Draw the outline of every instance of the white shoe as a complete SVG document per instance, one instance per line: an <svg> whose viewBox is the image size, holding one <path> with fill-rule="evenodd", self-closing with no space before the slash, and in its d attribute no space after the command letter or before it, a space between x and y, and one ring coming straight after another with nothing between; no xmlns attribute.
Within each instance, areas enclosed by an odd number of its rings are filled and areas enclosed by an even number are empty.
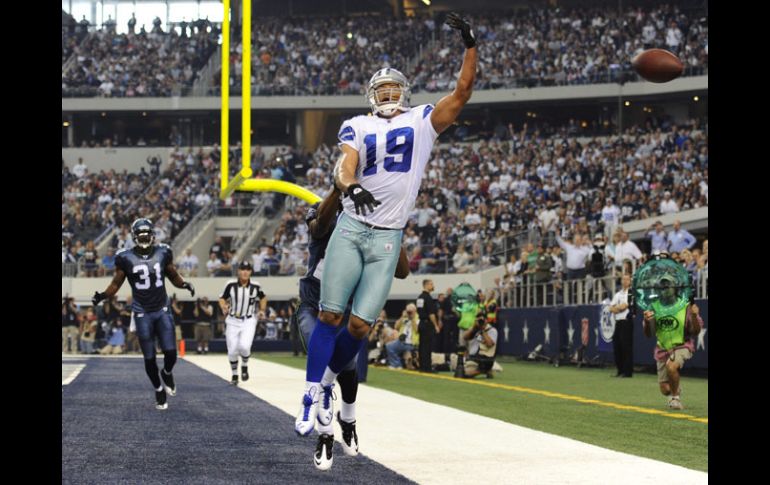
<svg viewBox="0 0 770 485"><path fill-rule="evenodd" d="M334 385L333 383L329 385L321 387L321 390L319 398L319 404L317 414L317 419L320 424L324 426L328 426L332 423L334 415L333 402L336 398L336 396L333 391Z"/></svg>
<svg viewBox="0 0 770 485"><path fill-rule="evenodd" d="M311 386L309 390L303 396L300 410L295 422L295 432L301 436L307 436L314 430L316 418L318 410L318 386Z"/></svg>
<svg viewBox="0 0 770 485"><path fill-rule="evenodd" d="M333 452L334 440L333 435L326 434L322 434L319 436L314 456L314 464L317 469L325 471L331 468L333 461Z"/></svg>
<svg viewBox="0 0 770 485"><path fill-rule="evenodd" d="M670 408L679 410L684 409L680 399L679 396L674 396L669 399L668 406Z"/></svg>

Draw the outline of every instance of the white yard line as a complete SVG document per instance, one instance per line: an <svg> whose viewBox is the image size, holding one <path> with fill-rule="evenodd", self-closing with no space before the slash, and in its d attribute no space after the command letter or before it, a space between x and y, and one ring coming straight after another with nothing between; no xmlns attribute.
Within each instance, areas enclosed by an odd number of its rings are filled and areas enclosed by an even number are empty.
<svg viewBox="0 0 770 485"><path fill-rule="evenodd" d="M70 384L79 374L85 367L85 364L74 365L70 364L63 364L62 367L63 375L68 372L68 377L62 379L62 386Z"/></svg>
<svg viewBox="0 0 770 485"><path fill-rule="evenodd" d="M402 395L361 384L359 388L356 409L361 453L391 469L421 484L475 483L558 484L655 484L673 482L679 484L708 484L707 473L611 450ZM239 386L294 417L298 411L305 378L304 371L252 358L249 367L251 379ZM187 355L186 360L225 379L230 380L231 371L226 357ZM307 447L309 458L316 443L313 437L303 440ZM335 422L335 438L339 441L342 434ZM337 410L341 398L337 387ZM293 426L288 419L284 426Z"/></svg>

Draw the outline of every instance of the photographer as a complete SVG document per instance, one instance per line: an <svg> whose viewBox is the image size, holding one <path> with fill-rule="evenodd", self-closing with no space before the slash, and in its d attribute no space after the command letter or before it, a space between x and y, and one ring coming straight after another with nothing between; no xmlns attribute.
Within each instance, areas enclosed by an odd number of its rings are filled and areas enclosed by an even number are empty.
<svg viewBox="0 0 770 485"><path fill-rule="evenodd" d="M197 354L207 354L209 349L208 344L212 335L211 320L213 316L213 308L207 297L197 299L193 314L196 321L194 329L194 336L197 343Z"/></svg>
<svg viewBox="0 0 770 485"><path fill-rule="evenodd" d="M94 353L94 346L97 323L97 319L91 307L86 312L81 321L80 330L80 338L81 352L84 354L90 354Z"/></svg>
<svg viewBox="0 0 770 485"><path fill-rule="evenodd" d="M399 335L398 339L391 342L386 345L388 357L388 368L403 368L402 354L407 352L410 357L411 354L419 344L419 335L418 331L419 321L416 304L410 303L396 324L395 328ZM408 361L412 361L409 357Z"/></svg>
<svg viewBox="0 0 770 485"><path fill-rule="evenodd" d="M73 353L77 348L77 338L79 327L79 321L77 313L77 308L74 302L74 298L71 298L66 295L62 302L62 352ZM69 350L68 342L71 338L71 350Z"/></svg>
<svg viewBox="0 0 770 485"><path fill-rule="evenodd" d="M465 361L464 368L464 377L468 378L472 378L480 374L485 373L488 378L493 378L492 370L497 344L497 330L483 315L479 315L473 327L464 332L463 338L468 341L468 355Z"/></svg>
<svg viewBox="0 0 770 485"><path fill-rule="evenodd" d="M386 365L387 357L386 345L389 343L398 339L398 332L388 324L386 311L382 310L380 314L368 336L368 359L370 363Z"/></svg>

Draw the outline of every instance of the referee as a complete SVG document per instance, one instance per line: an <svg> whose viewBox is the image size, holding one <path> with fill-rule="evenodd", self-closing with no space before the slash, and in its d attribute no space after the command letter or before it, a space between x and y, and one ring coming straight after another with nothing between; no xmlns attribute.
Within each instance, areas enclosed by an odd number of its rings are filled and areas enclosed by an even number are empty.
<svg viewBox="0 0 770 485"><path fill-rule="evenodd" d="M433 372L432 367L431 353L433 346L432 342L435 334L440 332L440 329L437 318L437 306L430 294L435 289L432 280L423 280L423 291L418 297L416 301L417 310L419 318L419 350L420 372Z"/></svg>
<svg viewBox="0 0 770 485"><path fill-rule="evenodd" d="M246 382L249 378L248 369L248 361L256 329L256 305L259 301L259 316L263 318L267 304L267 299L259 284L250 280L252 272L252 264L247 261L242 261L238 267L238 280L229 280L218 302L223 314L227 315L225 320L226 326L225 332L228 358L232 372L231 384L238 385L238 355L242 356L241 379Z"/></svg>
<svg viewBox="0 0 770 485"><path fill-rule="evenodd" d="M623 377L628 378L632 377L633 371L633 319L629 317L629 289L631 285L631 276L627 274L622 276L622 289L615 294L610 304L610 312L615 315L615 328L613 336L613 348L615 360L617 368L617 374L613 377Z"/></svg>

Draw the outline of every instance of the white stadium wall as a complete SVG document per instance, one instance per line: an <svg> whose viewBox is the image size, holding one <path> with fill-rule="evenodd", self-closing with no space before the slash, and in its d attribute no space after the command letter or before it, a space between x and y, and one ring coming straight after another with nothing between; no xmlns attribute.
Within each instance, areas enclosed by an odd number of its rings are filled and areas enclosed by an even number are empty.
<svg viewBox="0 0 770 485"><path fill-rule="evenodd" d="M142 166L149 172L150 167L147 163L148 157L158 157L162 162L160 168L162 172L167 166L173 147L161 146L159 147L126 147L104 148L62 148L62 157L66 166L71 168L78 163L79 158L83 159L90 172L113 169L119 171L138 172ZM260 146L266 157L270 157L280 146ZM207 151L212 147L203 147Z"/></svg>
<svg viewBox="0 0 770 485"><path fill-rule="evenodd" d="M623 84L600 84L508 89L483 90L474 92L469 104L481 104L565 100L615 98L619 96L642 96L708 90L708 75L675 79L669 83L658 84L643 82L635 82ZM62 112L93 111L165 111L188 110L219 110L221 106L220 98L215 96L205 97L127 98L62 98ZM252 110L292 110L347 109L360 110L365 107L362 95L332 95L328 96L253 96ZM411 98L412 105L436 102L449 92L437 93L415 93ZM237 110L241 108L241 98L233 95L230 99L230 110Z"/></svg>

